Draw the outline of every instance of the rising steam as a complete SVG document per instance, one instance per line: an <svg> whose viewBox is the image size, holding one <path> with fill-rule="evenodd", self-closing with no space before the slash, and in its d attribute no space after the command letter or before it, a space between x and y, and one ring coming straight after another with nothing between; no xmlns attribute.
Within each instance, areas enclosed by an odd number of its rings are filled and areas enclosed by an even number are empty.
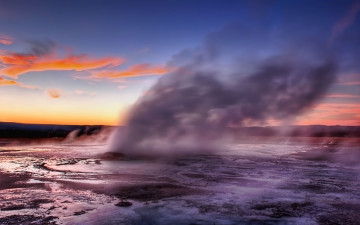
<svg viewBox="0 0 360 225"><path fill-rule="evenodd" d="M132 156L163 155L173 155L217 148L221 142L224 129L231 125L265 124L270 119L282 120L293 117L303 112L315 103L326 91L335 79L337 66L329 57L317 58L314 53L311 57L287 52L283 48L281 53L263 56L264 44L259 44L261 49L253 47L254 52L249 52L247 43L255 37L259 40L259 34L248 32L242 39L233 25L221 31L208 36L201 48L193 50L186 50L175 56L169 64L176 67L176 71L161 78L137 103L131 111L126 131L115 139L112 149Z"/></svg>

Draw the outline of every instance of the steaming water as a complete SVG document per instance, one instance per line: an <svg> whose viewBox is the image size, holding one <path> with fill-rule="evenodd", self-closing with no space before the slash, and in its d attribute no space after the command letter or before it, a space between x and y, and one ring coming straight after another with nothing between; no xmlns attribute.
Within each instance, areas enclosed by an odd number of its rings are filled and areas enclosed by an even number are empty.
<svg viewBox="0 0 360 225"><path fill-rule="evenodd" d="M103 151L104 145L52 145L0 147L0 208L0 218L13 215L36 215L45 217L54 216L59 218L53 220L58 224L355 224L359 222L360 201L359 160L336 160L335 156L344 155L351 159L359 155L359 139L353 139L351 144L334 146L330 140L308 139L267 139L260 138L229 144L220 152L204 155L193 155L167 161L156 160L132 161L121 160L115 161L102 160L97 155ZM132 202L132 206L125 208L115 206L120 197ZM12 206L21 206L17 209L9 210ZM124 187L131 187L130 191L124 191ZM36 208L34 202L40 202ZM159 185L151 189L151 185Z"/></svg>

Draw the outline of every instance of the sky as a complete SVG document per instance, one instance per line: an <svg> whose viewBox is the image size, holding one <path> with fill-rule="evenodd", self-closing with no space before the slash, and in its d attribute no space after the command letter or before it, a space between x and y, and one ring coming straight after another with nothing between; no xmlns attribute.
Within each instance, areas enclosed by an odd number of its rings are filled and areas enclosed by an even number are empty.
<svg viewBox="0 0 360 225"><path fill-rule="evenodd" d="M148 89L160 79L176 70L176 65L171 63L178 55L187 50L195 49L205 41L217 36L216 32L234 24L235 30L222 39L230 52L241 52L245 69L248 58L259 58L275 54L287 46L302 55L321 58L322 54L313 54L319 46L325 46L339 64L337 78L328 91L320 100L303 114L293 119L291 124L308 125L313 124L336 125L360 125L360 31L360 1L346 0L293 1L283 0L210 1L206 0L158 1L122 1L78 0L74 1L46 0L0 0L0 121L43 124L83 124L124 125L131 107L138 99L147 94ZM258 35L252 36L242 30L236 30L239 26L251 28ZM270 125L280 125L282 121L268 121Z"/></svg>

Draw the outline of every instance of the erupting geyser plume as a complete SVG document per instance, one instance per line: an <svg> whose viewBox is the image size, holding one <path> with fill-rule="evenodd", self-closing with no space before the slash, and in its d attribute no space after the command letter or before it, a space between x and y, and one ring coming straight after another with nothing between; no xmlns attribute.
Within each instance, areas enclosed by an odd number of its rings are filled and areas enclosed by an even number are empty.
<svg viewBox="0 0 360 225"><path fill-rule="evenodd" d="M134 156L161 155L170 155L194 152L216 148L222 138L223 130L230 125L264 124L270 119L281 120L295 116L312 106L326 91L335 79L337 66L324 51L313 49L315 53L310 56L299 51L295 54L284 46L280 52L273 53L266 55L266 45L273 46L268 43L262 43L253 53L247 50L247 41L254 38L259 39L260 34L248 32L243 35L239 34L243 29L236 30L237 26L232 25L218 32L208 36L203 47L193 50L186 50L175 56L169 65L177 68L171 73L161 78L136 104L130 113L126 131L115 139L111 150ZM239 49L228 48L228 42L238 42Z"/></svg>

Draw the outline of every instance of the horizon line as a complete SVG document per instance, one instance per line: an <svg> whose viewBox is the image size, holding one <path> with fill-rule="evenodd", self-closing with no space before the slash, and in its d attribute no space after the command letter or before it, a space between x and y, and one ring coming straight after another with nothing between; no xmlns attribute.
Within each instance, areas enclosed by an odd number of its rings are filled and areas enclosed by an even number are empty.
<svg viewBox="0 0 360 225"><path fill-rule="evenodd" d="M38 123L30 123L16 122L12 122L0 121L0 124L5 123L19 124L30 125L40 125L59 126L95 126L114 127L125 127L128 126L123 124L119 125L115 125L97 124L66 124ZM252 127L280 127L299 126L304 126L302 127L309 126L320 126L333 127L337 126L344 127L360 127L360 125L335 125L315 124L310 124L306 125L296 124L289 124L287 125L275 125L255 126L226 126L229 128L233 128Z"/></svg>

